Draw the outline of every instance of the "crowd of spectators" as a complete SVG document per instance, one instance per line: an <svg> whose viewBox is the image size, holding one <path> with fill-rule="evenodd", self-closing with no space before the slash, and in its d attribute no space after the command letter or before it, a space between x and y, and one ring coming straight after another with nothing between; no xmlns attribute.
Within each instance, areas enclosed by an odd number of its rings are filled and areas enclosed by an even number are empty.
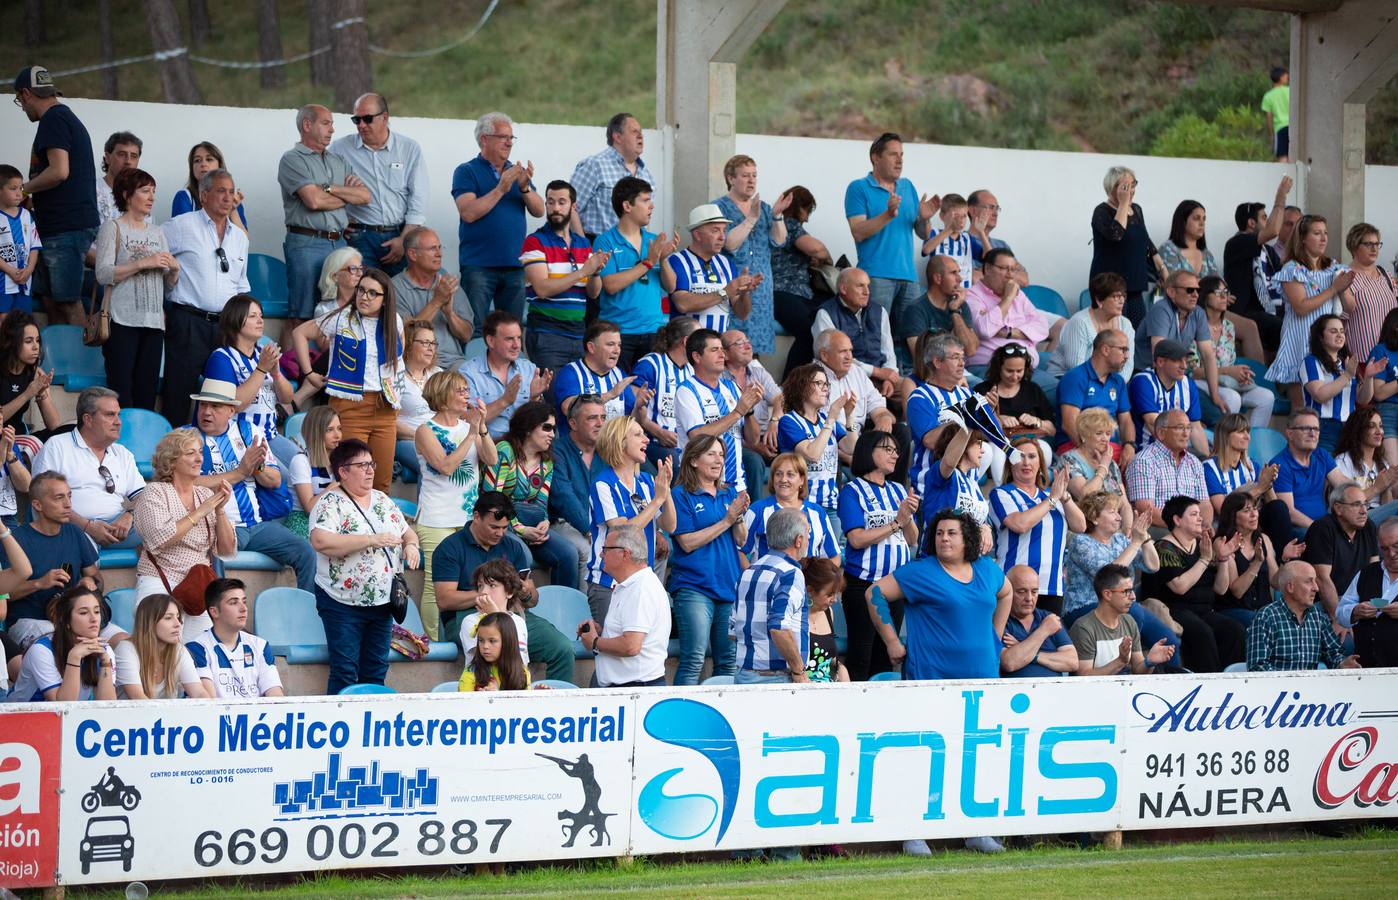
<svg viewBox="0 0 1398 900"><path fill-rule="evenodd" d="M573 633L535 615L536 578L584 592L591 615L575 628L603 688L665 683L669 639L678 637L677 685L698 684L705 671L747 683L865 680L900 668L903 679L1086 676L1129 672L1370 666L1398 657L1398 518L1398 303L1376 227L1358 223L1344 237L1353 265L1339 263L1324 218L1286 205L1292 182L1283 177L1270 206L1241 197L1221 267L1206 243L1203 205L1180 201L1164 244L1151 241L1131 169L1112 167L1092 218L1089 305L1066 319L1034 305L1026 263L994 231L1004 211L992 192L922 194L903 172L903 141L887 132L869 146L869 172L848 182L843 203L857 259L835 271L827 245L806 228L824 186L790 185L761 199L757 160L735 155L723 168L728 192L685 213L678 231L653 221L657 189L636 117L620 113L606 124L606 148L537 187L532 163L514 158L514 123L498 111L476 121L477 154L456 168L451 185L460 250L452 272L426 213L430 185L419 144L391 127L387 100L367 93L354 106L355 133L335 139L331 111L311 104L296 112L296 140L278 165L290 315L273 340L260 299L250 294L248 222L232 161L206 140L195 145L166 222L153 222L161 189L141 167L141 139L120 131L103 144L100 172L90 136L40 66L15 79L16 102L37 126L30 173L0 164L0 514L10 699L271 695L282 689L266 643L244 629L256 598L218 570L238 550L255 550L285 565L317 604L331 653L328 691L386 678L395 572L423 566L426 588L416 601L427 639L458 641L465 653L462 690L523 689L535 669L571 678ZM35 311L52 323L87 322L85 277L112 321L103 349L108 385L82 391L71 426L59 422ZM133 633L106 622L98 550L140 547ZM175 427L156 447L150 483L120 439L123 408L159 410ZM1249 445L1286 404L1283 445L1255 462ZM283 439L279 423L305 410L298 444ZM389 494L416 492L411 521ZM777 354L776 325L795 337L787 357ZM834 650L840 606L849 648Z"/></svg>

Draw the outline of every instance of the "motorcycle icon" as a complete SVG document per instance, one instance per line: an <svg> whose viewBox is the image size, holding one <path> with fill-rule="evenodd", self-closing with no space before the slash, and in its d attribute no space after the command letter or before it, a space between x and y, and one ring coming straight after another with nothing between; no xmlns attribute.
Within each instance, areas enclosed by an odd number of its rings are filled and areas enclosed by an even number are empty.
<svg viewBox="0 0 1398 900"><path fill-rule="evenodd" d="M106 775L81 798L81 807L84 812L91 813L95 811L101 806L118 806L127 811L133 811L140 802L141 796L139 790L132 786L125 785L115 773L113 767L108 767Z"/></svg>

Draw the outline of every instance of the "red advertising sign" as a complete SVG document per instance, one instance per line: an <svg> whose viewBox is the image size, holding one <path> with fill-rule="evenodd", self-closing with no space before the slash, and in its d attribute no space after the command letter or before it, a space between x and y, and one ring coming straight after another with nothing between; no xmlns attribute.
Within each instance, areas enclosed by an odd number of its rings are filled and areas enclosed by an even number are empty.
<svg viewBox="0 0 1398 900"><path fill-rule="evenodd" d="M61 718L56 712L16 712L0 714L0 885L9 888L45 887L55 884L58 848Z"/></svg>

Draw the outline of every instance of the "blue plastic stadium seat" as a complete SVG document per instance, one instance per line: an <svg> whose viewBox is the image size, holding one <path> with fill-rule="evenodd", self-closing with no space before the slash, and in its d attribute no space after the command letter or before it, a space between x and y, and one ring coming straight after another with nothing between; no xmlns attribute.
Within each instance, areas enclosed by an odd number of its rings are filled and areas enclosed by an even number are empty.
<svg viewBox="0 0 1398 900"><path fill-rule="evenodd" d="M131 569L137 566L139 551L133 548L99 548L99 566L100 570Z"/></svg>
<svg viewBox="0 0 1398 900"><path fill-rule="evenodd" d="M290 313L288 297L287 267L282 260L265 254L251 253L247 261L247 275L250 287L250 293L259 300L265 318L287 318Z"/></svg>
<svg viewBox="0 0 1398 900"><path fill-rule="evenodd" d="M1046 286L1030 284L1022 289L1025 294L1037 309L1067 318L1070 314L1065 301L1061 294L1052 288Z"/></svg>
<svg viewBox="0 0 1398 900"><path fill-rule="evenodd" d="M575 636L579 624L590 619L591 614L586 595L575 589L557 585L548 585L539 588L539 600L534 610L535 614L547 620L565 636L573 641L575 658L588 660L593 656Z"/></svg>
<svg viewBox="0 0 1398 900"><path fill-rule="evenodd" d="M1291 409L1290 400L1284 391L1279 391L1276 384L1265 376L1269 366L1262 362L1238 355L1236 362L1247 366L1254 372L1254 381L1257 385L1272 393L1275 397L1273 409L1273 414L1278 416L1285 417L1290 415Z"/></svg>
<svg viewBox="0 0 1398 900"><path fill-rule="evenodd" d="M435 661L449 662L457 659L459 649L453 641L428 641L429 649L427 654L419 660L413 660L392 649L389 654L390 663L425 661ZM426 634L420 613L415 603L410 602L402 627L420 636Z"/></svg>
<svg viewBox="0 0 1398 900"><path fill-rule="evenodd" d="M901 680L901 673L894 671L888 671L875 674L868 680L873 681L897 681Z"/></svg>
<svg viewBox="0 0 1398 900"><path fill-rule="evenodd" d="M848 644L848 629L842 602L836 602L831 608L834 621L834 631L836 639L837 651L842 655L847 652Z"/></svg>
<svg viewBox="0 0 1398 900"><path fill-rule="evenodd" d="M735 677L732 675L715 675L703 680L702 685L706 686L719 685L733 685L735 682Z"/></svg>
<svg viewBox="0 0 1398 900"><path fill-rule="evenodd" d="M1078 311L1091 308L1091 293L1089 289L1085 288L1080 293L1078 299Z"/></svg>
<svg viewBox="0 0 1398 900"><path fill-rule="evenodd" d="M1242 672L1248 671L1246 662L1236 662L1227 666L1224 670L1225 673Z"/></svg>
<svg viewBox="0 0 1398 900"><path fill-rule="evenodd" d="M111 609L111 621L119 627L128 632L133 629L135 606L135 590L131 588L120 588L107 593L106 599Z"/></svg>
<svg viewBox="0 0 1398 900"><path fill-rule="evenodd" d="M418 505L413 501L405 498L397 497L392 497L393 501L399 508L404 516L410 520L415 519L418 511Z"/></svg>
<svg viewBox="0 0 1398 900"><path fill-rule="evenodd" d="M338 693L341 695L360 695L393 694L397 693L394 689L385 685L375 684L353 684L345 687Z"/></svg>
<svg viewBox="0 0 1398 900"><path fill-rule="evenodd" d="M317 612L315 596L311 593L292 587L275 587L262 591L254 601L253 619L257 635L267 641L274 656L283 656L292 664L329 664L328 646L323 624Z"/></svg>
<svg viewBox="0 0 1398 900"><path fill-rule="evenodd" d="M270 447L278 463L286 470L290 468L292 461L302 450L301 446L294 441L280 435L274 435L270 442Z"/></svg>
<svg viewBox="0 0 1398 900"><path fill-rule="evenodd" d="M1248 455L1255 465L1260 467L1268 462L1287 447L1286 438L1280 433L1270 428L1254 427L1251 432Z"/></svg>
<svg viewBox="0 0 1398 900"><path fill-rule="evenodd" d="M236 569L277 572L283 568L282 564L259 552L247 550L240 550L230 559L224 559L225 570Z"/></svg>
<svg viewBox="0 0 1398 900"><path fill-rule="evenodd" d="M71 392L78 392L88 387L105 385L106 377L104 359L100 347L86 347L82 341L82 328L76 325L59 324L46 326L42 331L42 341L46 367L54 372L54 382L64 387Z"/></svg>
<svg viewBox="0 0 1398 900"><path fill-rule="evenodd" d="M152 411L136 408L125 408L120 411L121 425L121 432L118 443L130 450L135 458L139 470L144 478L149 479L154 478L154 472L151 462L154 450L160 439L173 430L170 422L163 416Z"/></svg>
<svg viewBox="0 0 1398 900"><path fill-rule="evenodd" d="M557 690L569 690L578 689L578 686L565 680L557 679L542 679L532 683L532 688L538 688L542 687Z"/></svg>
<svg viewBox="0 0 1398 900"><path fill-rule="evenodd" d="M283 426L283 434L289 439L295 441L302 446L304 445L300 438L302 426L306 413L300 412L294 414L286 420Z"/></svg>
<svg viewBox="0 0 1398 900"><path fill-rule="evenodd" d="M453 693L458 692L458 681L452 681L440 682L431 689L431 693Z"/></svg>

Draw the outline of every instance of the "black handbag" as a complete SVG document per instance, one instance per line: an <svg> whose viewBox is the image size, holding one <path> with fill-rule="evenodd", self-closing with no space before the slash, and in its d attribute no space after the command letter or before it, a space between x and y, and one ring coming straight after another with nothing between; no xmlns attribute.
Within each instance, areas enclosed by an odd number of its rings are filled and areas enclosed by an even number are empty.
<svg viewBox="0 0 1398 900"><path fill-rule="evenodd" d="M389 595L389 608L395 622L401 625L406 620L409 603L414 602L406 580L400 571L393 571ZM377 533L370 519L358 505L356 501L347 492L343 493L369 525L372 533ZM392 554L385 548L380 548L388 560L391 570L395 569L397 565Z"/></svg>

